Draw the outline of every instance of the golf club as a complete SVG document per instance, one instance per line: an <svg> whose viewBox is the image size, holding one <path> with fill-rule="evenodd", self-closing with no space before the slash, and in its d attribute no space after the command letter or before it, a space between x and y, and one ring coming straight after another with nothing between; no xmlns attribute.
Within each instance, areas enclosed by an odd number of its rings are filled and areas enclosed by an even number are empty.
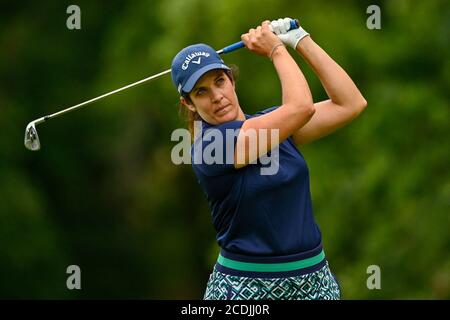
<svg viewBox="0 0 450 320"><path fill-rule="evenodd" d="M115 90L68 108L64 110L42 117L30 122L27 126L25 130L25 134L24 143L25 147L30 150L35 151L39 150L41 145L38 134L36 128L37 125L64 114L87 105L111 95L138 85L150 80L155 79L168 73L172 71L169 69L164 71ZM217 51L218 54L228 53L233 51L245 47L244 43L241 41L225 47L222 49ZM299 28L298 20L295 19L290 21L290 30Z"/></svg>

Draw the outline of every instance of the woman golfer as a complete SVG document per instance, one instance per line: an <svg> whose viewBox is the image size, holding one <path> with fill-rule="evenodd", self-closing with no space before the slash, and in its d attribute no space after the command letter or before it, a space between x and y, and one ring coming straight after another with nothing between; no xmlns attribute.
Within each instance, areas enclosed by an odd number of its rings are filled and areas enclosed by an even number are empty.
<svg viewBox="0 0 450 320"><path fill-rule="evenodd" d="M208 282L204 299L340 299L340 289L329 268L322 245L321 232L313 217L308 170L305 160L297 147L314 141L349 123L363 111L367 103L347 73L317 45L303 28L288 31L290 18L267 21L240 37L251 52L268 57L276 69L282 88L282 100L279 106L266 109L254 115L244 114L235 91L235 82L230 68L226 66L214 49L204 44L193 45L185 48L176 55L172 64L172 79L181 96L180 101L189 113L190 129L194 129L194 120L201 124L191 150L193 168L210 206L214 226L221 251ZM328 95L328 100L314 103L305 77L285 46L293 47L316 73ZM261 170L268 167L267 158L272 158L272 170L265 173Z"/></svg>

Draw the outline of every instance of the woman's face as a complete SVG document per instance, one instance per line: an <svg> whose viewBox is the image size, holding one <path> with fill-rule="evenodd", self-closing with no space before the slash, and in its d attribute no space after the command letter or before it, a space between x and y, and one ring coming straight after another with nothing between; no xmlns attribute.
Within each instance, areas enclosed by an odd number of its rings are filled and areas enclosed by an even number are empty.
<svg viewBox="0 0 450 320"><path fill-rule="evenodd" d="M235 85L226 74L224 70L220 69L216 69L208 72L199 79L193 89L189 94L192 104L182 97L180 98L182 103L192 111L198 113L203 120L211 124L215 125L234 120L245 120L245 116L240 108L235 90Z"/></svg>

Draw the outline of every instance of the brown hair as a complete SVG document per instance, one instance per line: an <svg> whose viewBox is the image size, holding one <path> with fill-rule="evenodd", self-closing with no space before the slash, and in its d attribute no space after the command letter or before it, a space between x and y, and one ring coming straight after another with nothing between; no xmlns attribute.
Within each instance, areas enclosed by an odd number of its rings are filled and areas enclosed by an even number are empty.
<svg viewBox="0 0 450 320"><path fill-rule="evenodd" d="M188 128L191 136L192 142L194 139L194 121L200 121L201 119L200 115L196 112L192 111L180 102L179 105L179 114L187 123ZM234 65L230 65L230 70L224 70L229 79L234 83L238 75L238 68ZM192 100L190 98L189 93L182 92L181 96L189 103L192 103Z"/></svg>

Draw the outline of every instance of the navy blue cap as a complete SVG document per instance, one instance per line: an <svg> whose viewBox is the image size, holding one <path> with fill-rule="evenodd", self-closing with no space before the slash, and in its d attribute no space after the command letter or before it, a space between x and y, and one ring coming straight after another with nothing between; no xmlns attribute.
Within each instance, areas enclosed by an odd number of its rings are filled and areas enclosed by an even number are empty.
<svg viewBox="0 0 450 320"><path fill-rule="evenodd" d="M224 64L224 62L213 48L205 44L194 44L183 49L175 56L172 62L171 72L172 80L180 95L182 92L189 93L194 87L199 78L207 72L214 69L221 69L230 70L230 68Z"/></svg>

